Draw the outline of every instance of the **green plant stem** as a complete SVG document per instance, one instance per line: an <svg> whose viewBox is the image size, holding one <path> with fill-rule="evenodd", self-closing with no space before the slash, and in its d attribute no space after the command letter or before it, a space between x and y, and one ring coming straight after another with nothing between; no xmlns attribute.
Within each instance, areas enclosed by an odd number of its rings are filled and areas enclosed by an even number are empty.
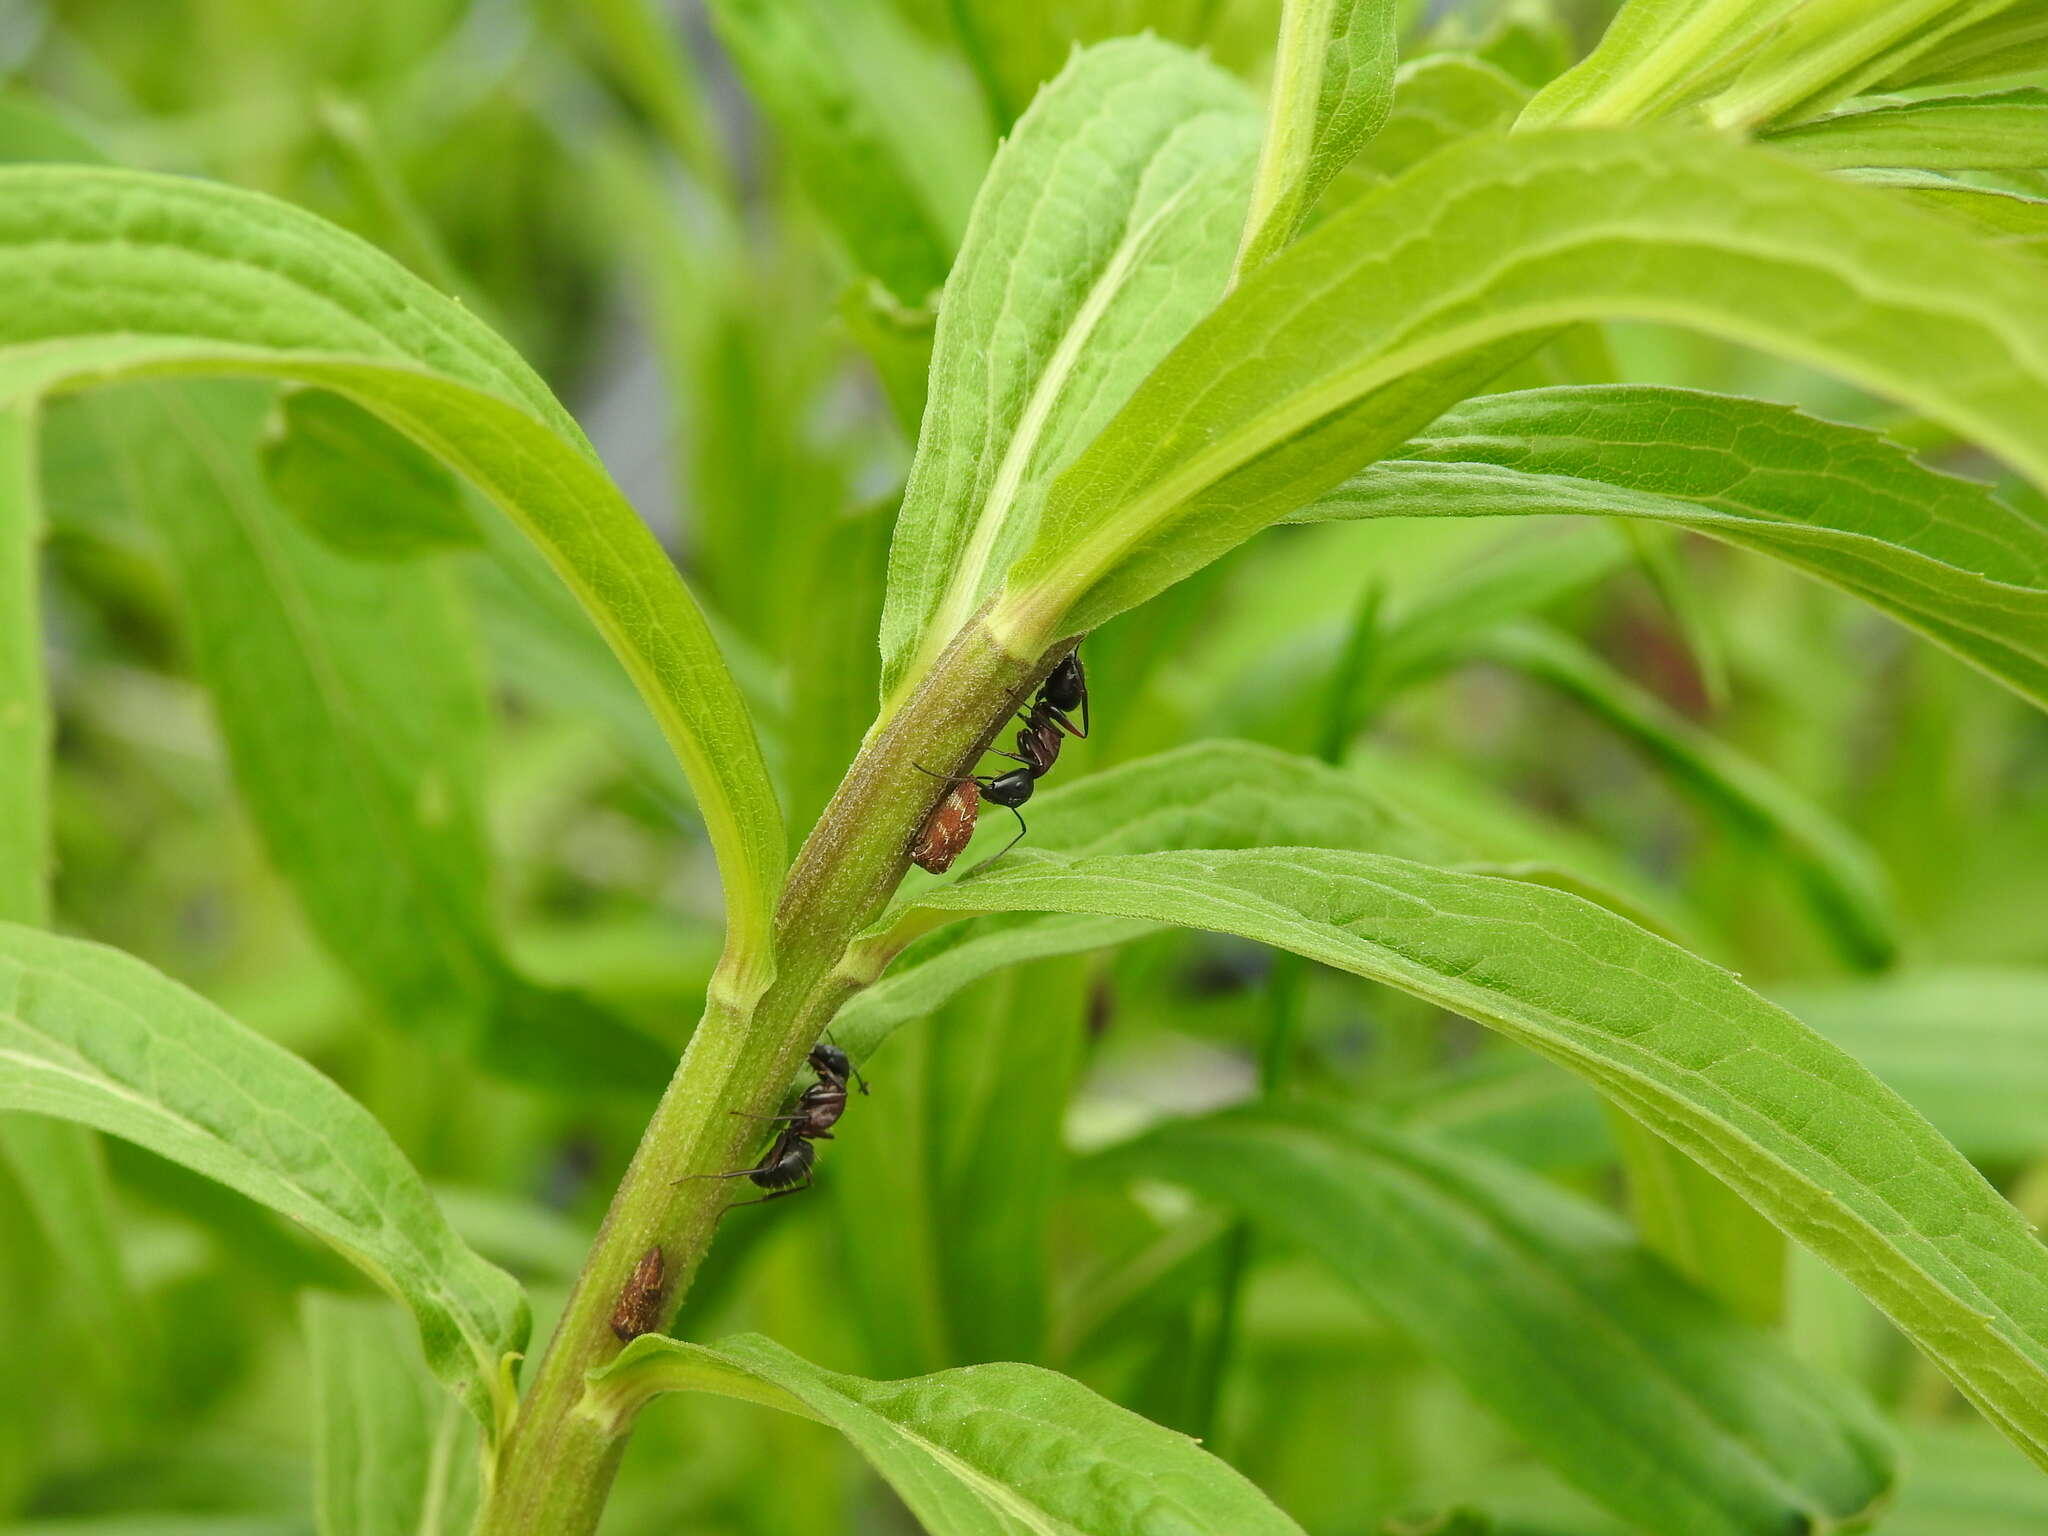
<svg viewBox="0 0 2048 1536"><path fill-rule="evenodd" d="M945 652L901 711L864 747L799 854L776 917L776 975L757 1001L714 986L704 1015L626 1173L498 1459L495 1482L476 1529L480 1536L575 1536L595 1530L625 1439L608 1420L583 1408L586 1377L622 1348L608 1324L618 1293L649 1245L663 1248L669 1289L664 1318L680 1304L733 1194L731 1183L699 1177L744 1165L761 1138L756 1124L738 1115L770 1113L833 1012L859 983L835 971L852 938L878 914L908 868L906 848L937 797L938 785L915 764L964 773L1064 648L1031 658L1004 653L977 617Z"/></svg>

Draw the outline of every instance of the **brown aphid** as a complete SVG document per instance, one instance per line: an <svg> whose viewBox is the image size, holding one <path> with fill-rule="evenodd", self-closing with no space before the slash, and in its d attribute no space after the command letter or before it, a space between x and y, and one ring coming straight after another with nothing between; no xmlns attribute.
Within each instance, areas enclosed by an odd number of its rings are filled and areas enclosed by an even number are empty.
<svg viewBox="0 0 2048 1536"><path fill-rule="evenodd" d="M659 1330L666 1261L659 1246L651 1246L642 1256L622 1289L609 1321L612 1330L622 1342Z"/></svg>
<svg viewBox="0 0 2048 1536"><path fill-rule="evenodd" d="M943 874L968 844L974 834L980 799L980 787L971 779L962 779L953 783L944 799L930 813L911 846L910 857L919 868L935 874Z"/></svg>

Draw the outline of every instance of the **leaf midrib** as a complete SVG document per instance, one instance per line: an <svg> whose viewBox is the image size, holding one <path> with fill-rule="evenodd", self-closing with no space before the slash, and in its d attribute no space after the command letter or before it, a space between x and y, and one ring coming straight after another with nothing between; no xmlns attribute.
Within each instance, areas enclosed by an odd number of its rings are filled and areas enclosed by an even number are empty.
<svg viewBox="0 0 2048 1536"><path fill-rule="evenodd" d="M1569 1061L1602 1080L1626 1084L1642 1106L1666 1117L1676 1108L1720 1128L1728 1142L1738 1143L1814 1197L1828 1200L1862 1232L1867 1243L1882 1248L1959 1310L1985 1318L1985 1303L1966 1300L1896 1245L1891 1236L1759 1142L1746 1130L1702 1102L1675 1099L1656 1074L1621 1058L1634 1056L1658 1066L1665 1075L1701 1080L1722 1097L1728 1091L1693 1069L1659 1057L1621 1037L1601 1036L1613 1055L1595 1055L1577 1048L1569 1032L1557 1029L1550 1014L1481 981L1466 978L1471 985L1512 1005L1495 1013L1508 1029L1545 1055ZM1217 884L1202 892L1205 900L1306 932L1325 930L1387 955L1389 969L1405 973L1404 989L1455 1012L1466 1012L1473 1002L1441 983L1458 979L1387 944L1356 938L1335 925L1313 919L1252 892ZM2037 1363L2024 1345L2040 1351L2044 1344L2019 1318L2000 1306L1989 1320L2006 1326L1993 1331L2009 1353ZM1842 1169L1844 1180L1874 1204L1898 1215L1900 1228L1919 1237L1919 1228L1863 1177ZM1089 881L1124 886L1146 894L1176 895L1172 887L1125 875L1088 871ZM1783 1137L1829 1167L1842 1167L1825 1149L1781 1125ZM1548 941L1558 937L1533 918L1492 917L1486 920L1529 928ZM1270 857L1279 850L1264 850L1268 863L1318 877L1326 871ZM1381 885L1401 900L1417 900L1409 892ZM1769 1058L1784 1068L1793 1064L1775 1054ZM1576 945L1572 946L1588 961L1598 960ZM1638 970L1629 973L1653 982Z"/></svg>
<svg viewBox="0 0 2048 1536"><path fill-rule="evenodd" d="M30 1071L51 1074L83 1084L88 1091L111 1096L171 1125L203 1144L223 1148L238 1161L252 1161L247 1153L208 1128L185 1117L160 1100L147 1097L86 1058L89 1071L63 1066L61 1058L80 1054L62 1040L35 1026L10 1002L0 1008L0 1015L27 1036L46 1042L53 1055L35 1058L0 1046L0 1058L17 1061ZM441 1268L430 1254L411 1241L403 1226L387 1222L365 1236L388 1235L411 1257L423 1290L440 1302L443 1313L458 1324L474 1358L486 1372L495 1364L485 1346L488 1331L461 1297L441 1285ZM203 1067L241 1100L262 1107L243 1085L218 1070L186 1041L150 1027L147 1019L125 1000L76 972L56 973L17 958L10 963L21 977L52 976L62 985L74 987L132 1020L148 1038ZM341 1168L372 1208L383 1211L384 1202L323 1128L294 1117L292 1122L330 1148L329 1166ZM280 1169L260 1164L263 1174L313 1207L327 1212L345 1229L362 1230L357 1223ZM386 1271L383 1281L394 1296L403 1293ZM357 1262L366 1262L369 1256L356 1249ZM382 1264L364 1264L382 1272Z"/></svg>
<svg viewBox="0 0 2048 1536"><path fill-rule="evenodd" d="M1618 219L1525 246L1488 265L1362 362L1332 370L1206 447L1119 505L1030 583L1078 597L1077 573L1105 572L1168 524L1175 508L1305 428L1402 377L1495 340L1578 319L1593 311L1590 295L1529 303L1454 327L1427 332L1433 316L1468 304L1526 263L1554 259L1581 248L1627 240L1671 251L1697 249L1707 255L1739 255L1822 274L1848 286L1872 304L1900 304L1921 313L1949 316L1983 327L2011 348L2016 338L1992 315L1872 281L1863 268L1818 268L1804 251L1759 240L1730 238L1721 230L1687 229L1681 236ZM1817 338L1797 337L1788 349L1782 332L1722 310L1705 311L1676 298L1614 295L1600 311L1682 323L1711 316L1716 330L1766 351L1784 350L1846 361L1846 356ZM1342 266L1260 325L1265 337L1285 329L1335 288L1358 280L1368 263ZM1498 191L1492 184L1465 188L1440 203L1430 220L1385 247L1368 265L1383 267L1434 234L1434 227L1466 200ZM2048 486L2048 460L2001 431L1980 427L1985 440ZM1882 368L1899 396L1946 420L1949 412L1925 397L1908 372ZM1183 430L1201 398L1185 401L1174 425L1155 435L1161 439ZM2039 370L2048 374L2048 362L2020 349ZM1399 340L1425 330L1420 341Z"/></svg>
<svg viewBox="0 0 2048 1536"><path fill-rule="evenodd" d="M1658 1383L1668 1411L1681 1413L1706 1428L1748 1462L1756 1480L1789 1507L1808 1515L1815 1530L1830 1529L1838 1518L1790 1480L1766 1457L1758 1441L1690 1388L1663 1357L1646 1349L1638 1335L1616 1325L1599 1297L1581 1284L1574 1272L1552 1261L1551 1255L1445 1181L1439 1173L1375 1142L1366 1154L1446 1203L1516 1257L1528 1275L1547 1283L1553 1295L1558 1296L1582 1328L1605 1337L1617 1354L1631 1359L1643 1377ZM1315 1144L1292 1127L1275 1126L1252 1127L1254 1135L1269 1137L1278 1144L1315 1150ZM1559 1362L1560 1375L1570 1376L1569 1363Z"/></svg>

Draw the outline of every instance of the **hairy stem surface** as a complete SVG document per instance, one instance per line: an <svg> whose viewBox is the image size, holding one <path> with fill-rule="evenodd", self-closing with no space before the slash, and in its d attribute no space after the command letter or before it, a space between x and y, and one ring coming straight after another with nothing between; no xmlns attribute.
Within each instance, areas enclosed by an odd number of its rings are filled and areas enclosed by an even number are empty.
<svg viewBox="0 0 2048 1536"><path fill-rule="evenodd" d="M770 1114L850 986L832 974L853 937L877 916L908 868L907 847L943 788L915 765L964 773L1062 651L1024 658L1001 650L978 619L964 628L901 711L864 747L798 855L777 914L775 978L755 1000L713 987L707 1009L625 1175L504 1446L492 1491L476 1528L480 1536L580 1536L595 1529L625 1442L601 1417L581 1411L587 1374L609 1362L622 1347L608 1326L613 1305L643 1253L658 1244L666 1259L665 1321L673 1317L714 1235L733 1183L694 1177L745 1165L761 1138L758 1123L735 1116Z"/></svg>

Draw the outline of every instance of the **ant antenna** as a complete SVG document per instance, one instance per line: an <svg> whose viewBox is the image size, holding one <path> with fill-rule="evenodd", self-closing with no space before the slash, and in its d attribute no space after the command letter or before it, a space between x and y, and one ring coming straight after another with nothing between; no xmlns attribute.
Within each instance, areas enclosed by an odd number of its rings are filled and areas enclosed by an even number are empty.
<svg viewBox="0 0 2048 1536"><path fill-rule="evenodd" d="M869 1088L857 1067L853 1064L850 1056L848 1056L848 1066L860 1093L866 1096L869 1092ZM825 1039L837 1048L837 1043L828 1026L824 1032Z"/></svg>

